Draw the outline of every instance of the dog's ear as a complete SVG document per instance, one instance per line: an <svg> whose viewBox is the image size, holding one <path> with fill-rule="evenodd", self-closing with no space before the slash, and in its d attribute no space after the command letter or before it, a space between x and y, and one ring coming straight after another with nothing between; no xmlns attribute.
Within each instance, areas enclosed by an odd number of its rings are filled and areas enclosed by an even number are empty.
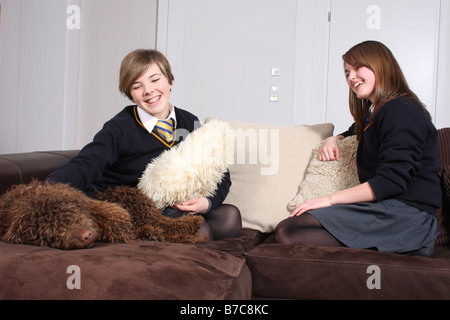
<svg viewBox="0 0 450 320"><path fill-rule="evenodd" d="M99 241L115 243L117 242L126 243L135 240L135 230L132 219L127 210L115 203L111 203L106 201L94 200L92 199L90 210L92 217L96 222L99 232Z"/></svg>

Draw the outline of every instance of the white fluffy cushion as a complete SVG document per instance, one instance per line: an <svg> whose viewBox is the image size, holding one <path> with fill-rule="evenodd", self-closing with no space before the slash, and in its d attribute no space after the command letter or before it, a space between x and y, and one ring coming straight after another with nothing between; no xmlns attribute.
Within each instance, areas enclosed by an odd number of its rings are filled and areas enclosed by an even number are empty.
<svg viewBox="0 0 450 320"><path fill-rule="evenodd" d="M333 124L281 126L228 121L231 126L235 131L234 153L234 164L230 168L232 185L228 196L224 202L235 205L239 208L242 216L243 227L254 229L263 232L272 232L278 223L290 215L286 205L298 189L298 183L303 180L306 168L311 158L313 148L327 137L333 134ZM209 117L206 122L212 121Z"/></svg>
<svg viewBox="0 0 450 320"><path fill-rule="evenodd" d="M350 136L338 142L340 149L340 161L320 161L318 151L322 145L321 142L314 150L313 157L308 166L305 177L299 187L299 192L288 204L289 210L293 210L296 206L309 199L325 196L331 193L353 187L360 184L357 173L356 162L357 141L356 136Z"/></svg>
<svg viewBox="0 0 450 320"><path fill-rule="evenodd" d="M165 152L148 164L139 181L138 187L155 202L158 207L162 209L192 198L212 196L220 183L232 162L233 154L233 132L227 122L216 120L207 123L189 134L180 144Z"/></svg>

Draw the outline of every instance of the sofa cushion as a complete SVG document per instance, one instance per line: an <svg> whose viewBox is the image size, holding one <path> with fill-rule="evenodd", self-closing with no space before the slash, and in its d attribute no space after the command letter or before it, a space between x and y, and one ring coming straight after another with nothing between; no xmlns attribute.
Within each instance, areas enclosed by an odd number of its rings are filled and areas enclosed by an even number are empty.
<svg viewBox="0 0 450 320"><path fill-rule="evenodd" d="M41 247L7 244L0 241L0 272L1 282L0 299L176 299L249 299L251 295L251 276L243 258L220 252L190 245L142 241L126 244L103 244L91 249L67 251ZM67 268L74 265L79 267L79 282L81 289L68 288L67 281L72 285L77 284L76 271Z"/></svg>
<svg viewBox="0 0 450 320"><path fill-rule="evenodd" d="M440 176L443 198L442 208L438 209L437 214L437 218L439 225L440 233L436 240L436 244L441 245L450 245L450 217L449 213L450 207L450 165L445 165L447 166L443 166L443 170L441 171Z"/></svg>
<svg viewBox="0 0 450 320"><path fill-rule="evenodd" d="M443 190L444 196L448 199L450 199L450 165L446 165L448 166L444 166L442 172L442 176L441 180L443 185Z"/></svg>
<svg viewBox="0 0 450 320"><path fill-rule="evenodd" d="M245 228L244 227L241 231L239 236L234 238L228 238L214 241L210 241L203 243L197 245L198 247L210 249L217 250L231 254L237 256L241 256L263 242L265 242L269 235L270 234L264 234L256 230Z"/></svg>
<svg viewBox="0 0 450 320"><path fill-rule="evenodd" d="M264 233L272 232L280 221L288 217L289 212L286 205L298 191L298 185L303 180L306 168L311 158L313 148L327 137L333 135L333 124L303 125L281 126L251 123L227 121L235 131L235 156L234 163L230 169L232 184L229 194L225 201L238 207L242 216L243 227L257 230ZM205 122L212 121L208 117Z"/></svg>
<svg viewBox="0 0 450 320"><path fill-rule="evenodd" d="M437 212L437 217L439 222L440 232L436 243L440 245L450 245L450 128L443 128L438 130L439 157L439 161L443 169L440 173L441 184L442 188L443 198L442 208Z"/></svg>
<svg viewBox="0 0 450 320"><path fill-rule="evenodd" d="M390 253L385 253L368 250L332 247L324 247L289 244L263 244L245 254L253 279L253 296L260 298L298 299L450 299L450 263L448 259L422 257L415 257Z"/></svg>

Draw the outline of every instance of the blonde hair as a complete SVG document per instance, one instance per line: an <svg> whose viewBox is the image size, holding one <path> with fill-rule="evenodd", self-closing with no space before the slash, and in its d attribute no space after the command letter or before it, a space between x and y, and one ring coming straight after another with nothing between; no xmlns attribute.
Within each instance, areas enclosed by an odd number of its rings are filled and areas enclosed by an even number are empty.
<svg viewBox="0 0 450 320"><path fill-rule="evenodd" d="M371 101L358 99L356 94L350 87L349 92L349 104L350 110L355 122L355 132L359 139L363 133L365 120L369 115L369 109L372 103L374 110L369 121L371 122L374 116L380 109L385 104L392 99L400 97L409 97L423 107L423 105L415 94L409 87L402 71L398 63L390 50L382 43L375 41L366 41L356 45L343 55L344 65L347 64L357 67L366 67L373 71L375 75L374 101Z"/></svg>
<svg viewBox="0 0 450 320"><path fill-rule="evenodd" d="M122 61L120 69L120 75L119 88L120 92L126 96L131 100L133 100L131 94L131 86L138 78L144 74L152 63L156 64L167 79L169 84L173 84L174 79L169 62L163 54L158 51L150 49L139 49L129 53Z"/></svg>

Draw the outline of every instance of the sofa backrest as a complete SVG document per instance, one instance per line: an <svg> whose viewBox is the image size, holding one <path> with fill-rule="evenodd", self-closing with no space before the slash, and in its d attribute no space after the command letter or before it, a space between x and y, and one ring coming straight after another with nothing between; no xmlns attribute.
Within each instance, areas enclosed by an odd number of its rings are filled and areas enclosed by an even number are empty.
<svg viewBox="0 0 450 320"><path fill-rule="evenodd" d="M23 183L28 183L34 178L41 180L54 170L68 161L79 153L79 150L70 150L66 151L46 151L0 155L0 194L4 194L12 185ZM450 244L450 152L450 128L443 128L438 130L439 152L439 161L443 168L441 175L443 198L442 208L438 210L437 214L440 228L440 234L436 243L439 245L446 245Z"/></svg>
<svg viewBox="0 0 450 320"><path fill-rule="evenodd" d="M55 151L39 152L21 153L0 155L0 194L5 193L12 185L23 183L29 183L34 178L41 180L54 170L65 163L78 154L79 150L71 150L67 151Z"/></svg>
<svg viewBox="0 0 450 320"><path fill-rule="evenodd" d="M442 208L438 212L438 217L440 228L440 234L438 238L436 243L439 245L450 244L450 128L443 128L438 130L439 156L439 161L443 168L443 169L440 175L441 177L442 188L443 198Z"/></svg>

